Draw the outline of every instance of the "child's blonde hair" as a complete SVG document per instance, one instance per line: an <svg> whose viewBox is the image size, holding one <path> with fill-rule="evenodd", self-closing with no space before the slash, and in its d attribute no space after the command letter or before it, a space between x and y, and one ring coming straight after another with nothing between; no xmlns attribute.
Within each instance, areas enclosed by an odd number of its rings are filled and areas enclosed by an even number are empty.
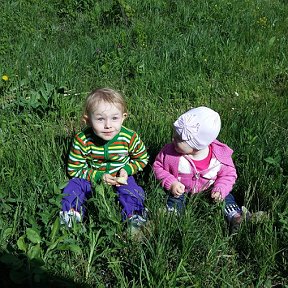
<svg viewBox="0 0 288 288"><path fill-rule="evenodd" d="M90 114L92 113L95 106L102 101L105 102L115 105L121 109L123 113L127 113L127 108L126 103L123 97L119 92L114 90L110 88L97 88L90 93L87 98L84 105L83 118L84 122L87 122L87 118L88 119Z"/></svg>

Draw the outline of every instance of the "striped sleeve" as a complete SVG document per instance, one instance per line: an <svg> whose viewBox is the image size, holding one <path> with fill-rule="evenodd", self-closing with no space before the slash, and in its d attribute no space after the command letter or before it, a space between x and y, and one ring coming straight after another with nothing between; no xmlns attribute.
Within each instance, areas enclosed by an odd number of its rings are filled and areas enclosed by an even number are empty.
<svg viewBox="0 0 288 288"><path fill-rule="evenodd" d="M88 166L88 162L87 160L88 154L88 150L89 148L87 147L85 135L82 133L78 133L75 137L73 141L72 146L69 153L68 164L67 169L69 176L74 177L85 179L89 181L92 179L96 178L96 175L97 171ZM100 177L100 175L97 176Z"/></svg>
<svg viewBox="0 0 288 288"><path fill-rule="evenodd" d="M124 166L123 168L127 171L128 175L132 175L138 172L143 170L144 168L148 163L149 158L146 147L140 138L137 133L134 132L130 140L129 147L129 151L130 159L129 163Z"/></svg>

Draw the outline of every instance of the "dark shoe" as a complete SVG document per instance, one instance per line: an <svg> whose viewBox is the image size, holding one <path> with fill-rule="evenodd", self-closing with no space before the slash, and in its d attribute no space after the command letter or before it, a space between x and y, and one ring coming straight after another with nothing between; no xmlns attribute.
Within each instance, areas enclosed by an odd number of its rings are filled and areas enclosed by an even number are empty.
<svg viewBox="0 0 288 288"><path fill-rule="evenodd" d="M268 218L267 213L263 211L259 211L251 213L245 206L242 206L241 208L242 212L240 213L235 214L229 222L230 224L229 230L230 234L234 234L238 231L241 224L241 223L246 222L257 223L255 224L260 223L264 221Z"/></svg>
<svg viewBox="0 0 288 288"><path fill-rule="evenodd" d="M229 222L229 230L230 234L238 233L237 232L238 229L239 231L240 225L244 222L250 222L256 224L264 222L268 217L267 213L263 211L259 211L251 213L245 206L242 206L241 208L242 212L240 213L235 214Z"/></svg>
<svg viewBox="0 0 288 288"><path fill-rule="evenodd" d="M241 213L238 212L234 215L233 216L229 222L229 233L232 234L236 234L239 229L242 222L245 222L250 221L251 217L252 217L252 213L244 206L242 206L241 209Z"/></svg>
<svg viewBox="0 0 288 288"><path fill-rule="evenodd" d="M238 233L236 232L238 231L243 220L242 215L240 213L236 213L238 214L235 214L232 218L229 223L229 232L230 236L232 234Z"/></svg>
<svg viewBox="0 0 288 288"><path fill-rule="evenodd" d="M267 212L262 211L252 212L254 213L249 212L247 208L244 206L242 206L242 213L246 215L246 220L247 220L252 223L261 223L268 219L268 217Z"/></svg>

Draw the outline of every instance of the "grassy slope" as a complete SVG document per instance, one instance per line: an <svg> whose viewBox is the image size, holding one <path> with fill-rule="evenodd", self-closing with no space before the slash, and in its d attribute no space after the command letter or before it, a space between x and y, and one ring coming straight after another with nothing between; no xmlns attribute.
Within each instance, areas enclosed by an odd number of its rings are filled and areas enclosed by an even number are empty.
<svg viewBox="0 0 288 288"><path fill-rule="evenodd" d="M288 238L287 185L287 43L288 7L285 1L156 1L81 1L31 1L7 1L0 4L1 47L0 74L9 76L9 81L1 81L0 92L0 145L1 181L0 194L2 205L0 242L4 254L10 256L4 261L11 269L13 281L36 281L35 277L46 278L42 271L48 270L58 275L54 280L60 282L59 275L72 281L114 286L121 280L123 287L159 287L222 286L245 287L252 285L260 287L285 282L284 278L287 273L287 242ZM220 207L210 206L201 196L193 199L182 222L159 215L158 208L164 206L164 195L157 186L148 167L141 181L147 192L147 205L151 211L151 219L158 225L142 244L127 243L120 224L113 223L118 220L116 211L107 212L101 195L95 195L89 203L91 217L86 225L87 233L76 228L76 233L58 230L57 216L61 197L60 188L65 179L65 158L72 135L78 128L82 102L87 92L97 86L110 86L123 91L127 99L130 113L126 125L138 131L149 148L151 159L171 137L171 124L176 117L191 106L207 105L219 111L224 125L219 138L234 149L239 178L235 190L236 197L251 210L268 210L270 220L258 226L250 225L242 228L239 234L233 238L227 237L226 226L223 221ZM63 87L70 95L55 93L58 87ZM9 265L11 255L16 257ZM111 195L106 201L114 202ZM30 262L30 269L26 268L26 262Z"/></svg>

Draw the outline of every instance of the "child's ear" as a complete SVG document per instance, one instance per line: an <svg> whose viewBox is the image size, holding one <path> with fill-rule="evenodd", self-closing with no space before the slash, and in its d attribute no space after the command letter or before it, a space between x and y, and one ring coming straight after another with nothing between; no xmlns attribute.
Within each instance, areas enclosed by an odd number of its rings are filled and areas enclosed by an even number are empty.
<svg viewBox="0 0 288 288"><path fill-rule="evenodd" d="M128 113L123 113L123 117L125 120L128 116Z"/></svg>
<svg viewBox="0 0 288 288"><path fill-rule="evenodd" d="M89 125L90 121L89 120L88 114L87 116L86 114L82 116L84 117L82 118L84 123L87 125Z"/></svg>

